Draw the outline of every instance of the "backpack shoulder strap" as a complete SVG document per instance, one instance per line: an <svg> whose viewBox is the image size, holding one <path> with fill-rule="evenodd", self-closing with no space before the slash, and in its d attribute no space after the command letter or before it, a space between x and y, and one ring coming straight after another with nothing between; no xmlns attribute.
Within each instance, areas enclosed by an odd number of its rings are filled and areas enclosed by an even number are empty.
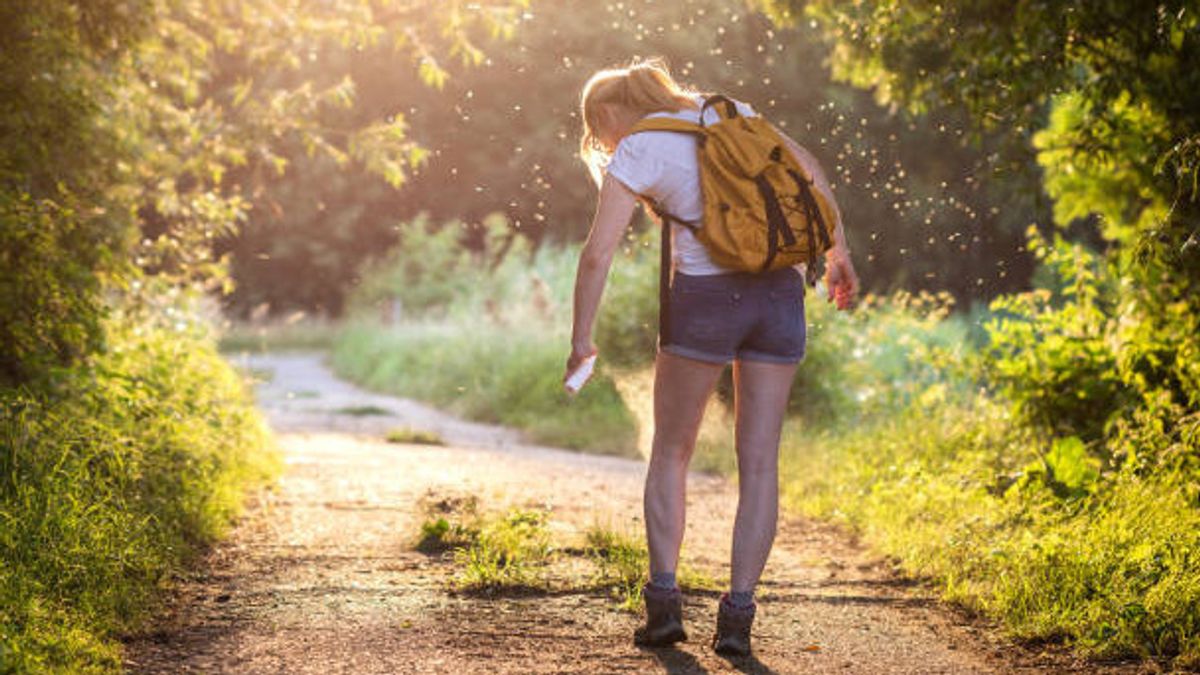
<svg viewBox="0 0 1200 675"><path fill-rule="evenodd" d="M686 133L703 136L706 130L699 124L674 118L662 117L646 117L637 122L629 133L633 134L648 131L662 131Z"/></svg>
<svg viewBox="0 0 1200 675"><path fill-rule="evenodd" d="M704 115L709 108L715 108L718 112L719 117L722 121L736 118L740 116L737 106L733 100L721 94L707 96L701 108L700 118L703 126Z"/></svg>

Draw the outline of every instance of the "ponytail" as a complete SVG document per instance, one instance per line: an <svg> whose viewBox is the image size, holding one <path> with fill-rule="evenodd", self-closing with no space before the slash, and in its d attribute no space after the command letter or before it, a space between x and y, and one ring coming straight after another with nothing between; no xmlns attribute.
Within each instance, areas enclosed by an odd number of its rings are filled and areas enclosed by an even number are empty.
<svg viewBox="0 0 1200 675"><path fill-rule="evenodd" d="M684 109L697 109L693 92L679 85L674 79L663 61L658 58L634 62L628 67L603 70L592 76L584 87L581 98L581 114L583 125L580 149L580 156L598 183L601 169L609 158L609 150L601 146L597 133L599 104L609 103L621 105L640 117L657 112L677 112Z"/></svg>

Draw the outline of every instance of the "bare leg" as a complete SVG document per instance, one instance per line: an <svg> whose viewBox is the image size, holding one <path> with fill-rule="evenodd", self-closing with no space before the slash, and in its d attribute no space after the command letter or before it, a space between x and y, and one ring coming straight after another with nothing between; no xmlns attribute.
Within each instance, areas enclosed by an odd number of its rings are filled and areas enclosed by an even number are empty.
<svg viewBox="0 0 1200 675"><path fill-rule="evenodd" d="M778 454L782 424L796 367L791 365L738 361L734 367L736 432L739 484L739 498L733 536L731 590L738 592L751 592L758 582L773 544L777 526L779 492L778 477Z"/></svg>
<svg viewBox="0 0 1200 675"><path fill-rule="evenodd" d="M644 494L644 509L651 573L676 572L685 524L685 502L687 469L694 447L705 406L723 366L659 352L656 361L654 396L655 429Z"/></svg>

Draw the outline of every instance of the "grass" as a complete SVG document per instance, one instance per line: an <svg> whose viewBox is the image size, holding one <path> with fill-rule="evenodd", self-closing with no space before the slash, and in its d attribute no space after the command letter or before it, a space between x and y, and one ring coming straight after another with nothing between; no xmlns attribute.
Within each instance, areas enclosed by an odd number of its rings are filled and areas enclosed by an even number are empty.
<svg viewBox="0 0 1200 675"><path fill-rule="evenodd" d="M338 332L337 323L329 321L307 318L302 314L295 314L289 317L272 321L228 322L219 334L218 348L223 353L251 352L258 353L296 351L325 351L331 348Z"/></svg>
<svg viewBox="0 0 1200 675"><path fill-rule="evenodd" d="M331 362L337 373L369 388L431 402L470 419L522 428L536 442L611 454L635 455L635 426L631 415L624 407L611 377L603 371L573 399L562 392L561 377L568 341L562 330L533 323L500 325L479 321L443 319L392 327L360 322L346 326L334 349Z"/></svg>
<svg viewBox="0 0 1200 675"><path fill-rule="evenodd" d="M499 517L485 521L470 544L455 551L455 561L460 568L455 587L463 591L492 594L501 591L544 589L548 583L545 572L553 550L547 528L548 514L543 511L514 509Z"/></svg>
<svg viewBox="0 0 1200 675"><path fill-rule="evenodd" d="M511 509L502 513L481 515L475 497L463 499L426 500L424 507L427 517L422 523L414 545L417 550L432 555L450 555L457 570L451 585L454 590L484 595L544 593L565 588L603 592L613 598L622 610L640 611L642 604L640 590L648 577L648 554L644 540L601 525L593 525L585 531L583 547L572 546L572 541L555 540L553 533L565 531L552 526L549 513L541 510ZM713 578L685 564L680 567L679 584L686 590L716 591L718 584ZM573 562L578 560L593 570L590 574L580 574Z"/></svg>
<svg viewBox="0 0 1200 675"><path fill-rule="evenodd" d="M391 429L385 436L385 440L390 443L403 444L431 445L442 446L446 444L444 439L438 434L432 431L416 429L409 427Z"/></svg>
<svg viewBox="0 0 1200 675"><path fill-rule="evenodd" d="M54 383L42 389L0 390L0 672L118 672L121 668L119 635L139 630L153 609L165 582L200 550L222 534L240 508L247 488L268 481L279 468L266 427L255 411L243 377L231 368L203 335L113 319L108 329L110 348L90 366L59 373Z"/></svg>
<svg viewBox="0 0 1200 675"><path fill-rule="evenodd" d="M595 583L608 588L622 609L635 612L640 610L643 604L641 589L648 579L649 557L644 538L634 536L600 525L594 525L585 533L587 555L596 566ZM714 591L720 587L716 580L686 564L681 564L678 573L678 584L682 589Z"/></svg>
<svg viewBox="0 0 1200 675"><path fill-rule="evenodd" d="M476 540L479 534L479 524L478 501L476 497L450 498L435 499L428 494L423 500L422 507L427 519L422 523L419 536L414 547L418 551L429 554L438 554L466 547Z"/></svg>
<svg viewBox="0 0 1200 675"><path fill-rule="evenodd" d="M422 523L414 549L432 555L451 553L458 571L451 585L456 590L470 593L493 594L544 590L549 585L545 572L555 548L551 546L547 512L538 510L512 509L502 514L481 515L478 510L478 502L472 497L467 499L441 500L426 503L427 519Z"/></svg>

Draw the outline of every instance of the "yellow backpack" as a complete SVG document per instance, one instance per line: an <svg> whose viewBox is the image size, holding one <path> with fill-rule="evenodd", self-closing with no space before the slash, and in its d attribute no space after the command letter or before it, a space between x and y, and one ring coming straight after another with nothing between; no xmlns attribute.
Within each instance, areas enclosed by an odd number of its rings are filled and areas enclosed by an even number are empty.
<svg viewBox="0 0 1200 675"><path fill-rule="evenodd" d="M702 222L686 221L664 211L650 199L642 196L663 222L663 264L670 266L669 220L690 227L718 265L741 271L765 272L807 262L809 284L816 284L822 255L831 247L836 223L835 210L823 194L813 188L813 178L788 149L782 137L764 118L741 116L733 100L719 94L705 99L698 123L666 117L645 117L629 132L668 131L696 135L704 211ZM704 124L704 114L712 106L721 117L717 123Z"/></svg>

